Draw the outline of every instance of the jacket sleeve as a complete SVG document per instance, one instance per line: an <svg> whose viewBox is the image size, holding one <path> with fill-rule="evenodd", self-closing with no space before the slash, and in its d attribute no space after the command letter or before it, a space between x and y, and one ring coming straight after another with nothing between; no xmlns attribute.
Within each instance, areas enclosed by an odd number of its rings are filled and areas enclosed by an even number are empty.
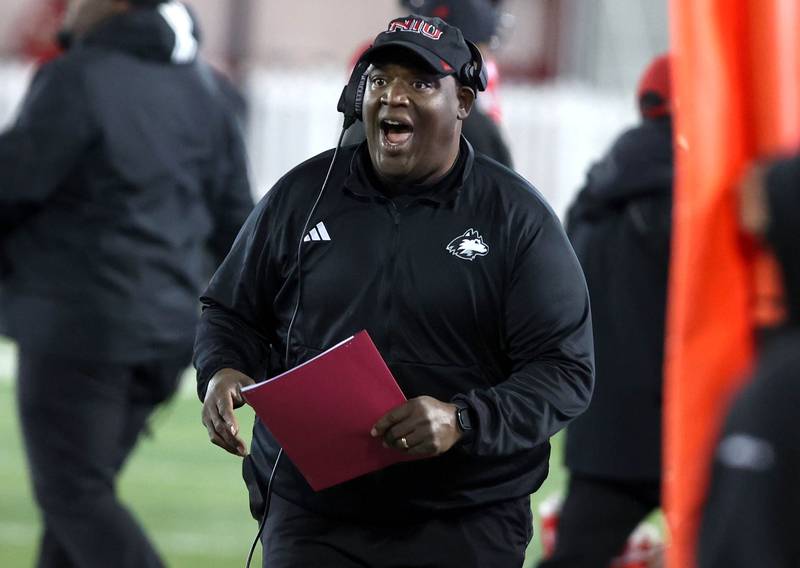
<svg viewBox="0 0 800 568"><path fill-rule="evenodd" d="M227 254L235 238L254 206L248 177L246 153L240 126L233 114L226 109L223 127L221 158L212 176L212 182L207 191L207 200L213 219L214 227L208 244L216 265L220 264Z"/></svg>
<svg viewBox="0 0 800 568"><path fill-rule="evenodd" d="M72 63L60 58L43 66L36 74L23 101L20 113L14 125L0 136L0 177L3 181L0 191L0 238L22 224L26 218L41 208L85 152L91 141L95 130L80 72Z"/></svg>
<svg viewBox="0 0 800 568"><path fill-rule="evenodd" d="M557 219L551 212L539 228L524 236L516 244L516 250L510 252L512 265L505 310L505 340L507 355L511 364L511 374L506 380L491 388L471 391L454 397L453 402L469 407L473 420L473 431L464 440L464 446L475 455L507 455L532 448L544 442L585 410L591 398L594 377L593 348L590 308L587 288L578 262Z"/></svg>
<svg viewBox="0 0 800 568"><path fill-rule="evenodd" d="M264 372L275 323L271 304L277 291L275 261L271 256L270 220L269 209L274 188L251 213L235 240L229 253L216 272L201 299L203 308L195 339L194 364L197 370L198 392L200 399L204 399L209 380L220 369L233 368L257 380Z"/></svg>

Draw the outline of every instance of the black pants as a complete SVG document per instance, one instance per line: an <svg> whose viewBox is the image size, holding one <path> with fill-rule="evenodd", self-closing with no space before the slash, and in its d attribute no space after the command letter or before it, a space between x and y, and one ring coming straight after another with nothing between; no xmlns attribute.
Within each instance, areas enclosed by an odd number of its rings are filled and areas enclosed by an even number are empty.
<svg viewBox="0 0 800 568"><path fill-rule="evenodd" d="M188 363L188 354L146 364L132 365L81 361L22 350L19 355L18 396L20 419L35 497L41 510L44 528L37 565L41 568L162 567L162 562L138 523L116 497L116 477L134 446L152 410L175 392L180 374Z"/></svg>
<svg viewBox="0 0 800 568"><path fill-rule="evenodd" d="M539 568L607 568L611 560L622 552L626 540L639 523L660 504L660 485L658 481L621 481L574 475L570 479L567 496L561 512L557 532L555 552L552 557L539 564Z"/></svg>
<svg viewBox="0 0 800 568"><path fill-rule="evenodd" d="M273 494L269 513L262 538L264 568L516 568L522 567L526 547L532 535L532 525L529 497L522 498L471 511L434 516L424 521L392 524L352 523L322 517L299 507Z"/></svg>

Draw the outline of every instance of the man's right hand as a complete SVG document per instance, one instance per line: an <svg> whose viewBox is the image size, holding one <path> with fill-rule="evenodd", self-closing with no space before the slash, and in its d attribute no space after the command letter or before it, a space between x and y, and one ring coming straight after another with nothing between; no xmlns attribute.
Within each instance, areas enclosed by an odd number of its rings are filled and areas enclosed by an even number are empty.
<svg viewBox="0 0 800 568"><path fill-rule="evenodd" d="M247 448L245 442L239 435L239 426L234 414L234 409L240 407L245 403L241 393L241 388L248 385L254 384L254 380L242 373L230 368L226 368L216 372L209 382L202 410L202 421L207 430L211 442L231 453L243 457L247 455Z"/></svg>

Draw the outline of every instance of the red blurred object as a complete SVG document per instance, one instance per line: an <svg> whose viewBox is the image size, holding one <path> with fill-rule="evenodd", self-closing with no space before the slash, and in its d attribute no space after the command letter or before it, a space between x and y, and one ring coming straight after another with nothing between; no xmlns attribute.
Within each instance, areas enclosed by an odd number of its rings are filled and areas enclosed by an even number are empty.
<svg viewBox="0 0 800 568"><path fill-rule="evenodd" d="M551 495L540 504L539 511L541 522L542 558L548 558L553 554L555 549L557 530L562 502L561 496L557 495Z"/></svg>
<svg viewBox="0 0 800 568"><path fill-rule="evenodd" d="M654 568L663 564L664 547L661 535L654 525L647 523L642 523L629 538L623 551L611 564L611 568Z"/></svg>
<svg viewBox="0 0 800 568"><path fill-rule="evenodd" d="M485 58L484 62L487 72L488 78L488 82L486 90L478 96L477 101L481 108L496 124L500 124L502 120L502 107L499 94L500 74L497 64L493 58L490 56Z"/></svg>
<svg viewBox="0 0 800 568"><path fill-rule="evenodd" d="M350 59L349 64L349 68L352 73L352 69L356 66L364 52L372 46L372 41L366 41L359 45L353 53Z"/></svg>
<svg viewBox="0 0 800 568"><path fill-rule="evenodd" d="M19 53L25 57L35 59L40 65L58 56L62 51L57 41L57 35L67 7L67 0L40 0L23 12L19 23L15 26L18 31L16 43Z"/></svg>
<svg viewBox="0 0 800 568"><path fill-rule="evenodd" d="M670 56L665 54L654 59L647 68L640 79L637 90L637 98L642 116L649 118L655 118L668 115L672 113L671 69Z"/></svg>
<svg viewBox="0 0 800 568"><path fill-rule="evenodd" d="M663 540L659 530L651 523L642 523L629 537L621 554L612 561L609 568L654 568L662 566L664 551ZM541 520L542 558L549 558L555 550L560 513L563 501L561 495L556 494L548 497L540 505L538 510Z"/></svg>

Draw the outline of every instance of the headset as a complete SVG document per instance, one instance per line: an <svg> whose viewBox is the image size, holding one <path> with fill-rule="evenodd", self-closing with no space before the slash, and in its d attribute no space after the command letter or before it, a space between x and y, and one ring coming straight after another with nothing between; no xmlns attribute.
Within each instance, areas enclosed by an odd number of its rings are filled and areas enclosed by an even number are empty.
<svg viewBox="0 0 800 568"><path fill-rule="evenodd" d="M347 84L343 89L337 104L337 110L344 114L343 130L347 129L358 120L362 119L363 102L370 63L369 61L359 60L353 70Z"/></svg>
<svg viewBox="0 0 800 568"><path fill-rule="evenodd" d="M464 85L481 92L485 91L488 85L488 73L486 69L481 51L475 43L465 40L471 54L471 61L467 62L461 69L458 76L458 80Z"/></svg>
<svg viewBox="0 0 800 568"><path fill-rule="evenodd" d="M292 332L301 301L302 285L302 253L303 239L313 216L321 200L331 175L346 131L357 120L362 120L363 103L370 62L361 60L355 66L348 82L341 93L336 109L344 115L342 129L325 177L317 196L307 214L298 242L296 254L298 287L295 304L287 331L284 359L285 369L290 369L290 349ZM462 66L457 77L461 84L480 91L485 91L488 82L488 78L479 48L471 42L467 41L472 57L471 61ZM255 538L251 546L246 563L246 568L250 567L255 548L262 534L270 507L273 481L283 452L281 447L271 471L266 491L264 512Z"/></svg>
<svg viewBox="0 0 800 568"><path fill-rule="evenodd" d="M363 103L368 75L367 74L370 65L369 61L359 60L352 71L349 81L341 93L336 109L344 114L344 131L348 128L357 120L362 120ZM457 80L463 85L478 91L485 91L488 84L488 75L480 49L472 42L465 40L471 55L471 60L463 65L456 76Z"/></svg>

